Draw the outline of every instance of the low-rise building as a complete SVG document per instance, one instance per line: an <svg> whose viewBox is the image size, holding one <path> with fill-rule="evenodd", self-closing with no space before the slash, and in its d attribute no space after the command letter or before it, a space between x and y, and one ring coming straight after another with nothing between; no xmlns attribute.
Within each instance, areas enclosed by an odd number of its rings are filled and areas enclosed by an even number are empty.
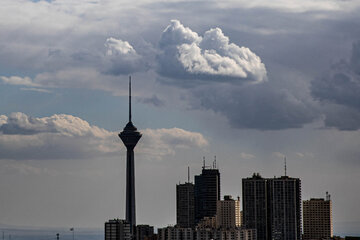
<svg viewBox="0 0 360 240"><path fill-rule="evenodd" d="M154 234L154 227L149 225L137 225L136 228L136 240L145 240L151 238Z"/></svg>
<svg viewBox="0 0 360 240"><path fill-rule="evenodd" d="M194 230L191 228L184 228L169 226L170 227L160 228L158 230L158 240L194 240Z"/></svg>
<svg viewBox="0 0 360 240"><path fill-rule="evenodd" d="M158 240L215 240L213 239L220 240L257 240L256 229L247 229L239 228L227 229L205 228L197 228L195 229L187 228L171 227L162 228L158 229Z"/></svg>
<svg viewBox="0 0 360 240"><path fill-rule="evenodd" d="M131 240L131 237L130 224L124 220L120 219L112 219L114 220L109 220L109 221L105 223L105 240Z"/></svg>

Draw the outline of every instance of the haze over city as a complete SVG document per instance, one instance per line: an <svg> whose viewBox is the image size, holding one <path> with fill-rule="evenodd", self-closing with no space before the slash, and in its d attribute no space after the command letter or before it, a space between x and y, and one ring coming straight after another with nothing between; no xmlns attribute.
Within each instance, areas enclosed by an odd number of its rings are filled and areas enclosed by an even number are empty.
<svg viewBox="0 0 360 240"><path fill-rule="evenodd" d="M104 222L113 218L124 218L126 149L118 136L128 121L128 77L132 75L133 112L132 119L142 136L135 150L137 224L145 223L159 227L176 223L175 206L175 185L187 181L187 167L190 166L190 180L201 172L204 157L209 166L216 157L221 177L221 195L242 196L241 180L259 172L265 178L284 176L284 157L287 157L287 175L301 179L302 199L323 198L329 191L333 204L334 235L360 235L359 183L360 155L360 1L315 0L196 1L75 1L58 0L50 1L2 0L0 11L0 226L25 227L103 228Z"/></svg>

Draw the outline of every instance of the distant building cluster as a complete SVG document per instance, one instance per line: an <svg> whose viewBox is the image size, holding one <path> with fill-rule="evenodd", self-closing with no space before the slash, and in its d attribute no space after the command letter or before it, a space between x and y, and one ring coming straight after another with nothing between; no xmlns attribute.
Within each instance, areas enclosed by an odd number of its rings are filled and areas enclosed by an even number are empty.
<svg viewBox="0 0 360 240"><path fill-rule="evenodd" d="M301 181L297 178L291 178L287 176L266 179L255 173L251 178L244 178L242 181L242 200L243 212L240 211L240 200L239 196L235 201L231 196L224 196L224 200L220 200L220 173L218 169L214 168L208 169L203 167L201 175L195 176L195 183L193 187L191 183L177 184L177 224L174 228L186 228L191 227L197 231L201 229L207 229L208 235L194 234L201 239L207 239L200 236L208 236L212 239L222 239L222 232L229 232L225 236L229 239L241 239L282 240L287 239L296 240L301 239L302 235L301 220ZM194 200L195 202L195 221L193 218L193 208L189 207Z"/></svg>
<svg viewBox="0 0 360 240"><path fill-rule="evenodd" d="M127 149L126 200L126 220L114 219L105 223L105 240L302 240L316 240L339 239L333 238L332 219L332 204L328 192L325 199L311 199L303 202L303 223L304 228L302 233L302 214L301 183L300 179L287 176L286 171L286 157L285 161L285 176L270 178L264 178L255 172L252 177L242 179L242 212L240 208L240 196L235 199L226 194L222 201L220 197L220 173L216 166L216 158L211 167L205 166L205 158L201 174L195 176L194 183L190 182L190 175L188 169L188 182L176 185L176 225L157 229L157 234L154 233L154 227L147 225L136 225L134 158L134 149L141 136L131 121L131 78L129 84L129 122L119 135Z"/></svg>
<svg viewBox="0 0 360 240"><path fill-rule="evenodd" d="M332 216L332 206L330 195L326 194L326 199L317 199L313 198L302 202L301 197L301 179L287 176L268 178L264 178L255 172L252 177L242 179L242 212L240 208L240 197L234 198L226 195L220 200L220 173L215 164L211 169L204 165L201 174L195 176L195 183L189 181L176 186L176 225L159 228L155 235L154 228L148 225L136 225L136 234L132 236L130 232L130 225L124 220L111 220L105 224L105 240L184 240L210 240L214 239L223 240L310 240L340 239L333 237Z"/></svg>

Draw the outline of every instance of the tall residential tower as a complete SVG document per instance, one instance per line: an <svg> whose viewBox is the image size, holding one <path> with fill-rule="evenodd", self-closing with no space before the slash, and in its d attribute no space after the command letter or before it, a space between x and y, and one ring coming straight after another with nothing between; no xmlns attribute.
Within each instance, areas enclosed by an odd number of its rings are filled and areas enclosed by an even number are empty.
<svg viewBox="0 0 360 240"><path fill-rule="evenodd" d="M288 177L287 175L277 178L272 178L264 179L258 174L254 174L252 178L247 178L242 180L243 192L243 223L246 228L256 228L258 233L258 239L265 240L301 240L301 179Z"/></svg>
<svg viewBox="0 0 360 240"><path fill-rule="evenodd" d="M270 228L268 221L268 217L267 180L261 177L259 173L254 173L251 178L246 178L242 179L242 183L243 219L243 223L242 223L245 228L253 228L257 229L257 235L258 239L265 240L269 240L271 239L268 233Z"/></svg>
<svg viewBox="0 0 360 240"><path fill-rule="evenodd" d="M268 193L268 210L270 210L268 214L270 222L271 240L300 240L302 235L301 222L301 180L297 178L293 178L286 176L281 177L268 179L268 183L267 187Z"/></svg>
<svg viewBox="0 0 360 240"><path fill-rule="evenodd" d="M215 168L215 164L212 169L206 168L204 163L202 171L200 175L195 176L195 224L199 223L204 217L213 217L216 215L217 205L217 201L220 200L220 174L219 170Z"/></svg>
<svg viewBox="0 0 360 240"><path fill-rule="evenodd" d="M177 226L183 228L190 228L194 227L195 223L195 216L194 189L194 184L189 182L189 178L187 183L176 185L176 208L177 222Z"/></svg>
<svg viewBox="0 0 360 240"><path fill-rule="evenodd" d="M131 117L131 76L129 79L129 121L123 130L119 135L120 138L123 142L127 149L126 172L126 220L130 225L130 232L134 238L134 232L136 225L136 218L135 195L135 177L134 154L134 149L137 143L141 137L141 133L137 131L137 128L133 125Z"/></svg>

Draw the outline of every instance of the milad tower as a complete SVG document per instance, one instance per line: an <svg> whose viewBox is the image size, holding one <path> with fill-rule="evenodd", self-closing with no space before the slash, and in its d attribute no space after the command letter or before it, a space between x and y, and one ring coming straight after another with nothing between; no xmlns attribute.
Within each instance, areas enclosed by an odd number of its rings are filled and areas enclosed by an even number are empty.
<svg viewBox="0 0 360 240"><path fill-rule="evenodd" d="M123 142L127 149L126 172L126 220L130 225L130 230L133 240L135 235L136 219L135 194L135 177L134 154L134 149L142 135L133 124L131 118L131 77L129 77L129 121L123 130L119 135L120 138Z"/></svg>

